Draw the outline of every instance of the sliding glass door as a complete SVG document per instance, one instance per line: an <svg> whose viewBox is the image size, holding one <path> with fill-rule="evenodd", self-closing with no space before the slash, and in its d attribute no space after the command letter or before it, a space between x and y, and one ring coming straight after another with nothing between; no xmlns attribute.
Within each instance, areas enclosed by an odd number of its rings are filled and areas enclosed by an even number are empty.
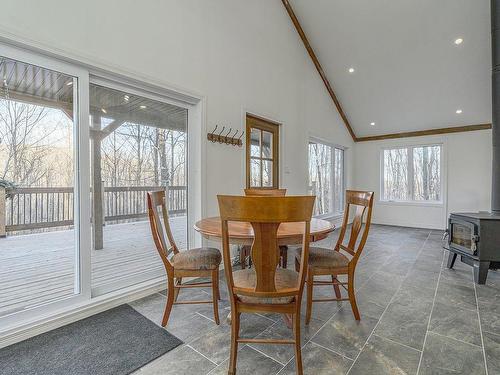
<svg viewBox="0 0 500 375"><path fill-rule="evenodd" d="M147 214L146 195L148 191L164 190L168 192L168 205L173 233L180 249L187 248L187 109L152 98L142 93L108 87L92 83L90 89L92 198L92 237L93 241L92 262L92 295L99 295L162 276L165 272L152 240Z"/></svg>
<svg viewBox="0 0 500 375"><path fill-rule="evenodd" d="M82 274L83 259L81 254L80 223L79 177L76 172L79 164L79 108L81 103L80 85L85 83L84 75L78 70L51 60L37 57L14 49L0 48L0 292L0 318L19 316L35 308L47 308L64 305L83 297Z"/></svg>
<svg viewBox="0 0 500 375"><path fill-rule="evenodd" d="M195 100L188 96L175 93L150 84L141 84L120 76L106 75L92 77L87 69L0 43L0 337L6 332L58 314L93 305L93 297L107 295L95 304L128 295L163 282L165 271L152 239L148 218L146 195L148 191L164 190L168 192L167 204L174 236L181 251L188 247L188 237L193 240L193 234L188 236L188 195L197 216L201 211L200 188L188 190L188 120L201 123L201 109L194 106ZM198 159L192 159L198 174L200 170ZM201 138L191 137L199 149Z"/></svg>

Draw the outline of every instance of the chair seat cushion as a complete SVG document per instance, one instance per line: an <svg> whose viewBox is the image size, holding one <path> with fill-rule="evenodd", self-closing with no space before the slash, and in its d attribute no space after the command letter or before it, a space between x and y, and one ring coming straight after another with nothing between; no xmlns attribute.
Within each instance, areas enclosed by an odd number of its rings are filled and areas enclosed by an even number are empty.
<svg viewBox="0 0 500 375"><path fill-rule="evenodd" d="M348 257L341 253L335 250L315 247L310 247L309 252L309 256L308 263L309 267L327 269L331 269L347 267L350 261ZM295 249L295 257L299 262L301 258L301 249Z"/></svg>
<svg viewBox="0 0 500 375"><path fill-rule="evenodd" d="M275 284L277 291L286 288L292 288L297 286L299 276L297 272L289 269L277 268L275 275ZM244 270L233 271L233 279L235 287L246 288L255 288L256 282L256 274L254 269L244 269ZM294 300L294 296L290 296L271 298L261 298L242 295L237 295L241 302L248 303L271 304L285 304L290 303Z"/></svg>
<svg viewBox="0 0 500 375"><path fill-rule="evenodd" d="M181 251L172 257L172 262L175 269L184 270L210 270L217 269L221 262L222 257L220 252L217 248L201 247L203 248L198 248Z"/></svg>

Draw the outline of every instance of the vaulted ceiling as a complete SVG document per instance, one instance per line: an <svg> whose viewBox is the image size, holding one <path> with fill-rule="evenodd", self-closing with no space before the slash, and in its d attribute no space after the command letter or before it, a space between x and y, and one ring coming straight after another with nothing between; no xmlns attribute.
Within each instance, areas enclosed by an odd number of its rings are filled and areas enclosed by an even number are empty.
<svg viewBox="0 0 500 375"><path fill-rule="evenodd" d="M302 27L357 137L487 123L491 122L491 61L489 0L289 0ZM464 41L460 44L454 43L459 38Z"/></svg>

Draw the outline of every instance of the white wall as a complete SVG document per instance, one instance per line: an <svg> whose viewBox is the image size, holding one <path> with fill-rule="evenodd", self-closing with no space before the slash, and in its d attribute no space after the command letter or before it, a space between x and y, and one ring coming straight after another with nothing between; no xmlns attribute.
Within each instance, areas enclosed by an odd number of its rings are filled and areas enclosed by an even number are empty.
<svg viewBox="0 0 500 375"><path fill-rule="evenodd" d="M221 0L217 1L195 0L149 0L145 1L121 0L89 0L77 2L54 0L3 0L0 15L0 35L10 33L51 47L68 56L79 56L100 67L121 69L147 77L159 84L166 84L205 96L206 102L206 127L210 131L216 123L244 130L243 117L246 110L265 116L283 123L282 138L281 184L294 194L306 193L307 179L307 138L310 133L338 144L352 148L353 144L280 1L256 0ZM244 149L206 142L206 149L206 182L202 182L207 196L206 215L217 214L216 193L240 193L244 183Z"/></svg>
<svg viewBox="0 0 500 375"><path fill-rule="evenodd" d="M375 194L375 202L373 222L383 224L441 229L445 227L449 212L489 210L491 193L491 130L445 135L357 143L355 147L354 184L359 189L373 190ZM443 176L446 180L445 190L445 205L438 207L397 204L380 202L380 150L385 147L418 144L430 144L433 143L443 143L445 167Z"/></svg>

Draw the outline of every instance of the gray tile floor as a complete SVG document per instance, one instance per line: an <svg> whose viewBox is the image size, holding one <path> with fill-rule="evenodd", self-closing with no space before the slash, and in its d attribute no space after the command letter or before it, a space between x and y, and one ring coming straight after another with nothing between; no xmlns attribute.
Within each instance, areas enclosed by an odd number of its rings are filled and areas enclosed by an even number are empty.
<svg viewBox="0 0 500 375"><path fill-rule="evenodd" d="M303 326L303 363L306 374L500 374L500 272L490 272L486 286L478 286L473 283L471 267L457 261L455 270L448 270L445 266L446 252L442 250L441 233L437 231L374 225L364 252L357 269L357 296L362 318L359 323L354 320L348 302L314 304L310 326ZM186 343L144 367L136 374L227 374L230 339L230 326L223 318L219 327L214 324L211 305L179 305L174 307L168 330ZM293 352L289 347L274 345L241 345L238 358L238 374L295 374ZM248 337L292 337L279 315L242 315L242 334ZM166 297L159 293L131 303L134 308L156 323L160 323ZM192 299L206 298L209 291L195 290L183 290L179 298ZM220 308L220 317L225 317L230 310L228 305L226 285L221 282L222 302ZM333 294L333 288L320 287L314 290L317 295ZM336 239L332 236L322 244L329 245Z"/></svg>

